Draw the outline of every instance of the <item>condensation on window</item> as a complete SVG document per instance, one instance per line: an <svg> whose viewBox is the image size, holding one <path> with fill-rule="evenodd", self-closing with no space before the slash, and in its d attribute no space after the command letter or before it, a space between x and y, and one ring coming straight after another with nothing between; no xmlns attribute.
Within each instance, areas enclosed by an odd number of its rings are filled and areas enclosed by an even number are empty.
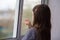
<svg viewBox="0 0 60 40"><path fill-rule="evenodd" d="M8 38L12 38L14 33L13 31L14 29L14 25L15 21L14 23L15 17L15 12L17 1L18 0L0 0L0 39ZM17 15L16 14L16 16L17 16Z"/></svg>

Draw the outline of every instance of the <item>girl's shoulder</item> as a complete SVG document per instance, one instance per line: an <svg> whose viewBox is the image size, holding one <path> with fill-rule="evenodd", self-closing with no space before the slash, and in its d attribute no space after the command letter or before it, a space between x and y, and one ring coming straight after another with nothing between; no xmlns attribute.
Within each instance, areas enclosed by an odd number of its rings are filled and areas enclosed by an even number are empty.
<svg viewBox="0 0 60 40"><path fill-rule="evenodd" d="M35 40L35 32L36 32L35 28L32 27L30 28L29 29L25 35L22 39L23 40Z"/></svg>
<svg viewBox="0 0 60 40"><path fill-rule="evenodd" d="M31 32L36 32L36 29L33 27L32 27L28 30Z"/></svg>

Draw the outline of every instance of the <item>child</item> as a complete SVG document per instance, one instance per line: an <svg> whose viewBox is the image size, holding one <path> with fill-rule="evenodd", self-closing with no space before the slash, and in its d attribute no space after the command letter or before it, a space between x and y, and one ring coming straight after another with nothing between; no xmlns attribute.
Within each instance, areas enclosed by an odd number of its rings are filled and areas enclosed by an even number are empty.
<svg viewBox="0 0 60 40"><path fill-rule="evenodd" d="M33 9L33 15L34 13L33 17L34 15L33 24L32 26L31 21L30 23L29 19L27 19L25 20L25 24L29 26L29 29L25 36L21 39L24 40L51 40L51 21L50 23L51 16L50 9L47 5L43 4L39 5L36 5Z"/></svg>

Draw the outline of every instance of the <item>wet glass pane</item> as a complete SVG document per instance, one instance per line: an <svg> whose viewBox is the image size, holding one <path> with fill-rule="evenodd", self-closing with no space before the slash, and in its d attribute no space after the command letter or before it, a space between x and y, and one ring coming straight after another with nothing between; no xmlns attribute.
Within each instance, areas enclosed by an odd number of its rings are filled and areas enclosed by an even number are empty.
<svg viewBox="0 0 60 40"><path fill-rule="evenodd" d="M16 34L17 24L18 12L16 11L18 11L16 7L17 7L17 2L19 1L15 0L0 0L0 39L1 39L9 38L16 37Z"/></svg>
<svg viewBox="0 0 60 40"><path fill-rule="evenodd" d="M27 17L32 23L33 17L32 10L35 5L40 4L41 4L41 0L24 0L23 8L22 21L21 32L21 36L24 36L28 29L28 28L27 24L26 26L24 22Z"/></svg>

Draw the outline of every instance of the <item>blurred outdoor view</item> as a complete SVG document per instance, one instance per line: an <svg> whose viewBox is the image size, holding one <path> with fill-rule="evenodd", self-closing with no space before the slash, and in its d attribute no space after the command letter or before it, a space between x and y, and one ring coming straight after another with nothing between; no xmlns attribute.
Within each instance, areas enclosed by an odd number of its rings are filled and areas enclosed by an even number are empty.
<svg viewBox="0 0 60 40"><path fill-rule="evenodd" d="M0 39L8 38L13 37L13 32L14 22L15 12L16 4L17 0L0 0Z"/></svg>
<svg viewBox="0 0 60 40"><path fill-rule="evenodd" d="M41 4L41 0L24 0L23 8L22 21L21 34L21 36L25 35L28 29L28 26L25 25L24 22L27 17L32 23L33 17L32 19L33 15L32 13L34 13L32 11L33 7L37 5L37 4Z"/></svg>

